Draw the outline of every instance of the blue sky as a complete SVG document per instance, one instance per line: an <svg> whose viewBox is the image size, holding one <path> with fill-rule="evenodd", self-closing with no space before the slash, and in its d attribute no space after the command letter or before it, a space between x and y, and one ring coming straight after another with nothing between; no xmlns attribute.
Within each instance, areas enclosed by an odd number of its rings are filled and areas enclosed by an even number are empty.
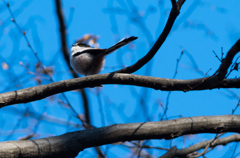
<svg viewBox="0 0 240 158"><path fill-rule="evenodd" d="M220 63L212 51L214 51L220 56L222 47L225 54L240 36L239 0L228 1L220 0L205 1L196 0L194 1L186 1L177 20L170 34L154 58L145 66L133 74L154 76L164 78L172 78L175 72L176 62L184 49L184 53L179 63L176 79L191 79L203 77L206 73L210 75L216 71ZM74 42L85 34L93 34L99 37L98 43L101 48L108 48L124 37L133 35L139 38L133 42L135 49L131 49L127 46L107 57L105 68L101 73L107 73L119 69L123 66L128 66L134 63L148 52L152 44L159 36L165 24L171 8L171 1L148 1L92 0L91 2L82 0L74 1L65 1L62 4L67 26L67 40L69 49ZM147 117L152 121L158 121L163 111L159 103L165 107L168 92L158 91L133 86L115 85L105 85L100 90L100 95L96 95L97 89L87 89L90 105L92 124L98 127L103 126L100 109L99 97L102 105L105 126L117 123L130 123L147 121ZM53 80L58 81L72 78L64 60L61 51L59 28L54 1L41 1L31 0L25 1L9 0L10 6L16 18L18 25L24 30L32 46L45 66L49 66L54 69ZM15 140L34 131L38 134L38 138L62 134L66 132L78 129L48 122L31 117L22 117L27 108L40 114L44 113L66 121L71 121L80 124L78 120L72 116L71 110L57 101L64 100L61 93L53 97L30 103L10 106L0 109L1 132L0 141L4 141L11 131L17 129L9 140ZM33 52L29 49L25 40L11 20L10 14L4 3L0 1L0 7L1 55L0 62L6 62L10 66L8 70L1 69L0 84L1 93L37 85L36 79L38 76L31 74L18 62L22 62L30 71L34 71L37 60ZM169 118L198 116L221 115L231 114L233 108L237 105L238 98L232 96L240 91L236 89L216 90L195 91L189 92L173 92L170 97L167 114ZM84 113L78 92L73 91L64 93L78 113ZM204 134L206 135L198 135L187 138L185 146L205 140L213 138L214 135ZM217 153L221 156L228 154L229 146L216 148L212 153L206 155L210 157ZM169 146L169 142L156 140L151 143L157 146ZM95 154L94 150L86 149L81 154L90 156ZM181 149L183 141L181 137L173 141ZM122 156L127 153L125 149L114 149L109 151L110 156L116 151L124 150ZM139 99L143 94L145 98L145 106L140 105ZM192 56L201 72L197 72L191 59ZM42 85L51 82L42 78ZM154 151L156 157L164 152ZM233 72L230 77L238 76L238 72ZM134 14L133 9L134 7L138 14ZM149 30L149 34L142 30L145 29ZM115 15L113 9L119 11ZM234 113L239 115L239 110ZM137 18L141 20L133 21Z"/></svg>

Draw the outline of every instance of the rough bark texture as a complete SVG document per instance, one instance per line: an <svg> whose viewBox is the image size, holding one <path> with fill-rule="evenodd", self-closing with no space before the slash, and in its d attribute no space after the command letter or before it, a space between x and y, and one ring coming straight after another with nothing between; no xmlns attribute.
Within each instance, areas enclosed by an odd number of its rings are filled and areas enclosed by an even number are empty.
<svg viewBox="0 0 240 158"><path fill-rule="evenodd" d="M42 99L50 96L56 94L68 91L89 87L93 87L106 84L112 84L133 85L145 87L152 88L156 90L171 91L183 91L185 92L195 90L206 90L218 88L240 88L240 79L225 79L220 83L213 86L211 80L208 80L208 78L204 78L188 80L169 79L153 77L143 76L138 75L115 73L117 74L104 74L87 76L83 78L79 78L67 80L60 81L45 85L41 85L33 87L5 93L0 94L0 108L9 105L21 103L25 103Z"/></svg>
<svg viewBox="0 0 240 158"><path fill-rule="evenodd" d="M240 116L228 115L221 116L214 116L196 117L182 118L173 120L156 122L137 123L125 124L118 124L106 127L96 129L92 129L74 132L67 133L60 136L46 138L33 140L9 141L0 143L0 156L3 157L70 157L74 157L81 151L86 148L101 145L134 140L155 139L170 139L178 137L183 135L201 133L210 133L233 132L239 132L240 126ZM177 154L181 155L181 151Z"/></svg>

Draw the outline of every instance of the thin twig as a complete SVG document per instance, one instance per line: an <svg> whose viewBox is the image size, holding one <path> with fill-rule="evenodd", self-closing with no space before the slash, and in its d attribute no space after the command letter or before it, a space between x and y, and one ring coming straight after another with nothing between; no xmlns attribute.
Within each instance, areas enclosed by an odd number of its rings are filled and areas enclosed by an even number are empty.
<svg viewBox="0 0 240 158"><path fill-rule="evenodd" d="M159 120L163 120L163 119L167 112L169 103L169 99L172 91L169 91L166 99L166 106L162 115L161 119ZM183 52L185 51L182 51L178 59L177 60L175 71L174 76L173 74L173 79L175 79L178 72L179 62L181 59L183 55ZM167 119L167 116L166 117Z"/></svg>
<svg viewBox="0 0 240 158"><path fill-rule="evenodd" d="M30 42L27 37L26 34L26 32L22 30L16 21L16 20L10 7L9 3L5 2L5 0L3 0L5 3L12 17L12 19L11 19L15 24L19 30L23 35L23 36L25 39L28 45L28 46L34 54L38 61L41 65L42 66L44 71L49 77L52 82L54 82L53 78L52 78L50 73L49 75L49 73L46 69L44 65L42 63L39 57L38 56L36 51L35 51L30 43ZM78 114L72 106L67 98L63 92L62 94L64 98L67 102L69 106L72 110L77 117L78 115Z"/></svg>

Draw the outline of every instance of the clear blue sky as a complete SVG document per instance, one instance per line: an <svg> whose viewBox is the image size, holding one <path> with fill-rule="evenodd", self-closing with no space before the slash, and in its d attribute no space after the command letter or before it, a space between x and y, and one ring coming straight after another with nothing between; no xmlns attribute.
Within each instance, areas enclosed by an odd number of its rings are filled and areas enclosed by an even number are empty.
<svg viewBox="0 0 240 158"><path fill-rule="evenodd" d="M220 57L222 47L225 54L240 36L240 12L239 7L240 1L236 0L231 1L217 0L209 1L199 0L191 1L187 0L184 5L169 36L154 58L149 64L134 74L167 78L172 78L175 72L176 62L184 49L184 53L179 63L176 79L191 79L203 77L207 72L210 76L216 71L220 63L211 51L215 51ZM67 40L69 47L79 38L86 34L99 35L99 44L101 48L108 48L125 36L135 36L139 38L133 43L135 49L131 50L127 46L107 57L105 68L101 73L106 73L119 69L123 66L129 66L145 55L150 48L152 43L158 38L165 24L171 8L170 0L166 1L150 1L92 0L91 2L82 0L74 1L63 0L62 4L65 18L67 25ZM125 123L142 122L148 120L157 121L163 110L158 103L162 103L165 108L168 92L158 91L133 86L115 85L105 85L100 90L100 96L96 95L97 89L88 89L87 93L89 98L92 123L98 127L103 126L101 120L99 98L103 106L104 120L105 126L117 123ZM43 1L29 0L25 1L11 0L6 0L10 5L17 22L22 29L27 31L27 36L38 56L45 66L50 66L54 69L53 80L58 81L72 78L61 53L59 28L54 1ZM81 124L78 120L73 117L71 110L57 101L64 100L61 94L46 99L26 104L10 106L0 109L0 129L0 141L9 140L15 140L35 130L39 138L61 134L78 129L42 120L36 119L37 115L29 117L23 117L27 107L30 111L55 117L63 121ZM1 84L0 88L1 92L10 91L37 85L36 75L28 74L28 70L18 63L22 62L30 71L34 71L37 60L32 51L28 48L27 43L14 24L4 3L0 0L0 19L1 43L0 48L1 52L0 63L6 62L10 67L6 70L1 69L1 74L0 78ZM230 114L237 104L238 100L239 89L221 89L219 90L211 90L187 92L173 92L170 96L167 115L170 119L181 117L220 115ZM73 91L64 93L79 114L84 112L77 92ZM212 135L206 134L186 137L185 147L198 142L215 137ZM229 148L234 147L234 143L227 146L218 147L206 156L213 157L216 153L221 157L230 153ZM156 140L151 145L169 147L169 142ZM173 140L172 145L177 145L180 149L183 145L183 137ZM95 150L87 149L80 154L91 156L95 154ZM146 106L141 106L139 100L141 94L145 97ZM123 158L127 150L116 149ZM154 150L153 155L159 156L164 153ZM109 150L109 156L114 156L114 150ZM234 71L230 77L234 77L239 74ZM42 84L51 83L42 78ZM138 17L133 12L133 8L138 12ZM7 137L11 132L15 132L11 137ZM116 14L110 11L115 8ZM133 20L140 17L139 22ZM194 65L191 58L197 63ZM151 68L146 72L147 67ZM238 110L234 113L239 114Z"/></svg>

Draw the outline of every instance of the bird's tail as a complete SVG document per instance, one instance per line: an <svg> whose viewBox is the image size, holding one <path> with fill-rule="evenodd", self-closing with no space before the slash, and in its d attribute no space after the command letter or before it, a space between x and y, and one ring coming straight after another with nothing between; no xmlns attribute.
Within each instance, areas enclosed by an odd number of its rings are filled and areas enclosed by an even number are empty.
<svg viewBox="0 0 240 158"><path fill-rule="evenodd" d="M105 52L105 56L106 55L114 51L115 51L121 47L137 39L139 37L137 37L132 36L128 38L124 38L114 45L106 50Z"/></svg>

